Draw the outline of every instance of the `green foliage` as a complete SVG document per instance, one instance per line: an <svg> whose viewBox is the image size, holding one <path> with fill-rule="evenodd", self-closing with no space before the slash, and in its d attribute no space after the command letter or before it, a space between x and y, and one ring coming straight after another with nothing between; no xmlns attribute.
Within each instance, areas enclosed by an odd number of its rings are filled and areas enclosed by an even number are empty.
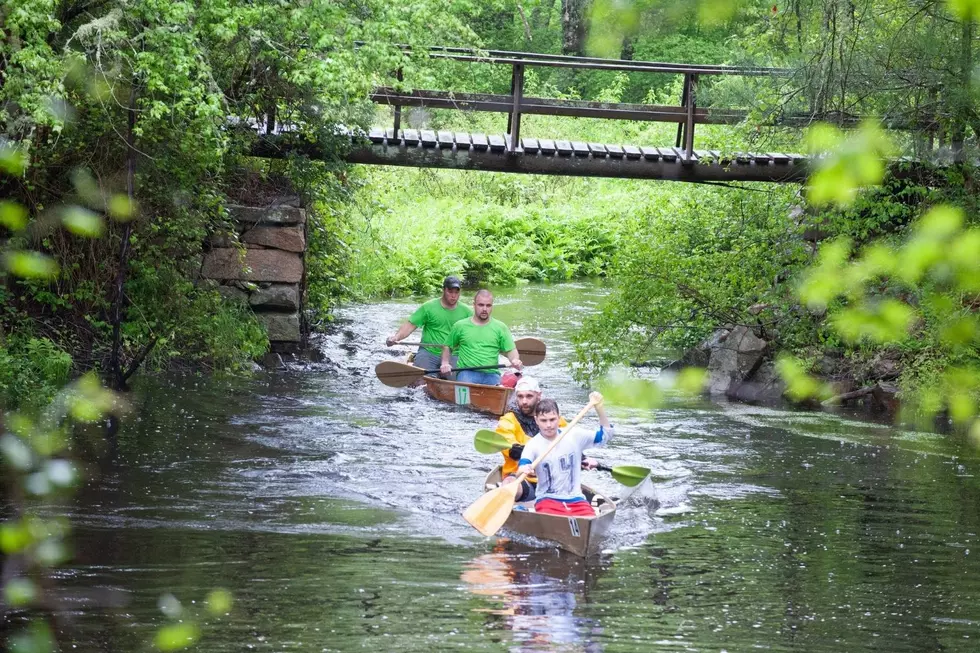
<svg viewBox="0 0 980 653"><path fill-rule="evenodd" d="M614 362L639 362L673 357L672 352L694 346L719 325L752 323L771 333L778 333L781 321L795 322L794 304L778 281L806 263L805 249L796 234L799 228L787 215L786 205L791 198L789 190L766 191L768 202L762 203L753 191L711 190L700 187L673 192L662 201L638 206L636 216L621 227L631 237L622 239L611 272L618 287L599 315L588 320L575 341L580 364L575 375L583 379L598 377ZM746 310L757 303L768 306L764 316L751 316Z"/></svg>
<svg viewBox="0 0 980 653"><path fill-rule="evenodd" d="M57 390L68 381L73 358L48 338L17 336L0 342L0 406L20 406L37 407L48 402Z"/></svg>
<svg viewBox="0 0 980 653"><path fill-rule="evenodd" d="M510 285L525 281L556 281L604 275L616 248L616 231L622 208L607 212L622 195L601 199L593 206L581 205L574 212L561 201L553 180L497 175L470 175L451 172L418 171L396 175L384 170L366 170L364 188L355 196L350 219L351 264L348 291L357 298L413 292L427 293L439 287L444 276L451 273L462 274L470 285Z"/></svg>

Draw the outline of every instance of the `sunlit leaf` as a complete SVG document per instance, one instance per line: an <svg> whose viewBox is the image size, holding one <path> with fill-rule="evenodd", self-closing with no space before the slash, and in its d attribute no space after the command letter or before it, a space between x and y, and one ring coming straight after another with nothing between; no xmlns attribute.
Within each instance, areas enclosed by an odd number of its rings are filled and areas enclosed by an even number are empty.
<svg viewBox="0 0 980 653"><path fill-rule="evenodd" d="M683 369L678 373L674 383L674 388L679 394L691 397L698 396L703 391L707 374L707 370L700 368L688 367Z"/></svg>
<svg viewBox="0 0 980 653"><path fill-rule="evenodd" d="M15 202L3 199L0 203L0 225L1 225L12 231L18 231L23 229L27 226L28 210L21 205Z"/></svg>
<svg viewBox="0 0 980 653"><path fill-rule="evenodd" d="M810 399L822 399L831 396L829 387L806 373L799 361L794 357L784 354L777 356L775 367L777 371L787 386L786 394L795 401L802 401Z"/></svg>
<svg viewBox="0 0 980 653"><path fill-rule="evenodd" d="M13 147L6 143L0 142L0 169L10 175L15 176L21 176L26 168L26 156L22 150Z"/></svg>
<svg viewBox="0 0 980 653"><path fill-rule="evenodd" d="M738 0L699 0L698 7L698 18L701 23L709 26L723 24L730 20L734 15L738 7Z"/></svg>
<svg viewBox="0 0 980 653"><path fill-rule="evenodd" d="M125 222L131 220L135 214L135 205L126 194L113 194L110 199L107 206L108 213L112 219L118 222Z"/></svg>
<svg viewBox="0 0 980 653"><path fill-rule="evenodd" d="M71 175L71 180L76 191L83 202L90 207L99 210L103 208L105 204L103 193L98 183L89 171L84 168L76 168Z"/></svg>
<svg viewBox="0 0 980 653"><path fill-rule="evenodd" d="M37 589L31 580L24 578L11 578L4 586L4 596L6 603L14 607L23 607L32 603L37 597Z"/></svg>
<svg viewBox="0 0 980 653"><path fill-rule="evenodd" d="M9 555L19 553L29 546L33 540L29 530L22 523L14 522L6 522L0 526L0 552Z"/></svg>
<svg viewBox="0 0 980 653"><path fill-rule="evenodd" d="M93 238L99 237L104 233L105 227L102 216L82 207L73 205L65 209L62 214L62 221L65 227L74 234L84 237Z"/></svg>
<svg viewBox="0 0 980 653"><path fill-rule="evenodd" d="M961 20L968 21L980 21L980 0L946 0L949 8L953 15Z"/></svg>
<svg viewBox="0 0 980 653"><path fill-rule="evenodd" d="M645 379L622 377L607 378L599 384L599 389L608 404L633 408L645 408L649 409L662 407L664 400L664 392L655 382Z"/></svg>
<svg viewBox="0 0 980 653"><path fill-rule="evenodd" d="M7 270L15 276L32 279L53 279L59 274L59 267L55 260L49 256L31 251L22 251L14 250L6 253L4 257L4 263Z"/></svg>
<svg viewBox="0 0 980 653"><path fill-rule="evenodd" d="M231 609L233 600L232 595L228 590L222 589L215 589L208 593L206 600L208 611L215 616L220 616L228 613Z"/></svg>
<svg viewBox="0 0 980 653"><path fill-rule="evenodd" d="M183 649L195 643L200 638L200 629L196 624L190 623L183 623L179 624L172 624L161 627L157 632L154 638L154 644L160 651L171 651Z"/></svg>

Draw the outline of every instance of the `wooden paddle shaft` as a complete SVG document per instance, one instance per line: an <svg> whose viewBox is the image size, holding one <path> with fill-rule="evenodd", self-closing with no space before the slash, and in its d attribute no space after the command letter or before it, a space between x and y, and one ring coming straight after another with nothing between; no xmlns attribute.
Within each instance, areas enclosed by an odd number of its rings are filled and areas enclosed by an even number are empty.
<svg viewBox="0 0 980 653"><path fill-rule="evenodd" d="M393 344L398 345L417 346L426 347L440 347L445 348L449 346L435 343L426 343L415 341L399 341Z"/></svg>
<svg viewBox="0 0 980 653"><path fill-rule="evenodd" d="M571 432L578 423L596 404L590 400L588 404L567 424L563 432L555 438L541 455L531 463L530 469L519 476L514 487L519 487L521 482L529 475L544 458L548 456L561 439Z"/></svg>

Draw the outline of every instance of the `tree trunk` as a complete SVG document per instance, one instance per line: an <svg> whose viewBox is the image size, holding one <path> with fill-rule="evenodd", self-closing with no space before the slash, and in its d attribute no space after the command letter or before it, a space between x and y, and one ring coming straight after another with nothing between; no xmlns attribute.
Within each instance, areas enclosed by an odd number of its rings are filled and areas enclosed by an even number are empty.
<svg viewBox="0 0 980 653"><path fill-rule="evenodd" d="M973 70L972 57L973 21L969 19L963 21L961 33L960 64L960 87L956 95L952 113L952 122L950 130L950 143L955 163L962 163L964 159L964 144L970 108L970 99L972 95L972 74Z"/></svg>
<svg viewBox="0 0 980 653"><path fill-rule="evenodd" d="M586 15L591 0L562 0L562 53L568 55L584 56L587 33L587 26Z"/></svg>

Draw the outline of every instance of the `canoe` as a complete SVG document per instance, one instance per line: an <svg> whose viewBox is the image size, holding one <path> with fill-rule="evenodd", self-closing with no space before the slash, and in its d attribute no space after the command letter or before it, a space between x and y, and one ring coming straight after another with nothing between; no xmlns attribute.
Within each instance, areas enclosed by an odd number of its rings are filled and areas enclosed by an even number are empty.
<svg viewBox="0 0 980 653"><path fill-rule="evenodd" d="M601 541L614 520L617 506L614 501L583 484L581 489L596 511L596 517L568 517L534 513L533 502L517 504L502 528L518 533L553 542L560 548L573 554L584 558L597 553L601 550ZM501 468L497 467L487 475L484 489L488 491L495 488L501 480Z"/></svg>
<svg viewBox="0 0 980 653"><path fill-rule="evenodd" d="M498 416L507 412L507 406L514 390L503 386L497 386L463 383L447 380L432 376L423 377L427 393L434 398L442 401L468 407L478 411L486 412Z"/></svg>

